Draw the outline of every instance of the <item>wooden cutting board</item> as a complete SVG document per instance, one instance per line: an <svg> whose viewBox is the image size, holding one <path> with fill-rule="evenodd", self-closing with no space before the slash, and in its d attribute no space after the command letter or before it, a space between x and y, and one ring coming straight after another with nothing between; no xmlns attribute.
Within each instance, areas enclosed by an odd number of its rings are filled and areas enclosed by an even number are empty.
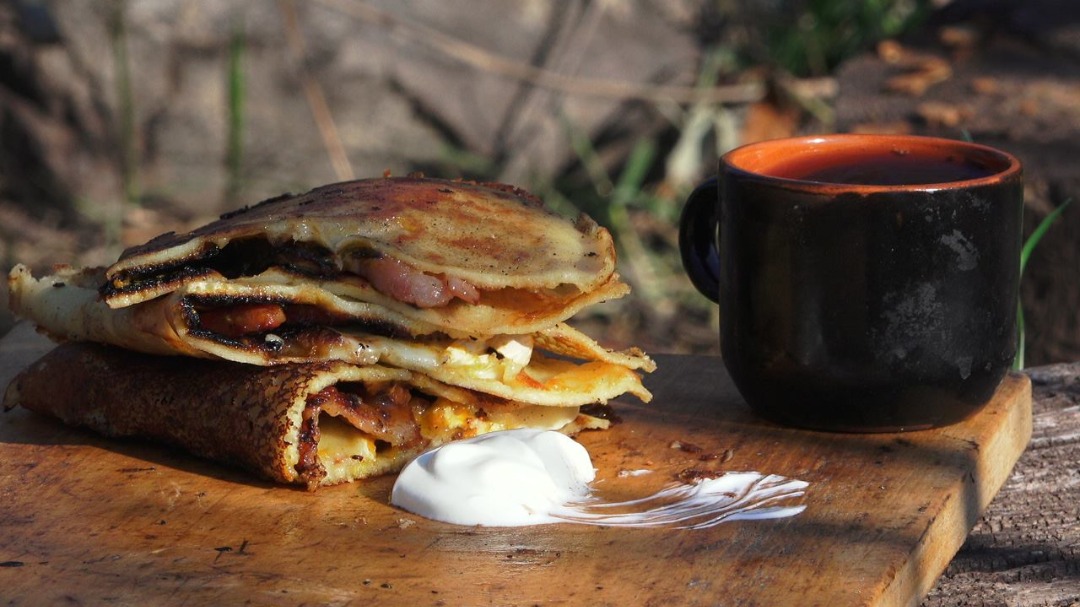
<svg viewBox="0 0 1080 607"><path fill-rule="evenodd" d="M725 523L708 530L636 530L559 525L519 528L470 528L431 522L386 505L393 477L313 492L271 486L240 473L153 445L105 440L20 409L0 415L0 595L6 604L195 604L610 605L912 605L928 591L1011 470L1032 432L1030 384L1024 375L1008 375L993 401L975 418L942 430L882 435L841 435L784 429L754 418L744 406L717 358L661 356L658 370L646 382L656 395L652 404L620 403L621 425L579 437L592 454L604 492L613 497L642 496L659 488L687 469L769 472L808 481L804 513L789 519ZM48 346L22 325L0 341L0 385ZM624 472L648 469L650 474L629 477Z"/></svg>

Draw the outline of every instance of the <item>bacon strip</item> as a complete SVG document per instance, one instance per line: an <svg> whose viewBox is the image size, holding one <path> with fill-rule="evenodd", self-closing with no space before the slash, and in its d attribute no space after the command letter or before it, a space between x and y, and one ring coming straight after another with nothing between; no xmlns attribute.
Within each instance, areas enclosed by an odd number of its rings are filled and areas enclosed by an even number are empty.
<svg viewBox="0 0 1080 607"><path fill-rule="evenodd" d="M470 304L475 304L479 301L480 293L478 289L470 283L462 279L452 277L448 277L446 281L447 288L452 295Z"/></svg>
<svg viewBox="0 0 1080 607"><path fill-rule="evenodd" d="M239 304L231 306L203 310L199 312L199 316L201 328L227 337L238 337L270 331L282 325L286 320L286 315L282 306L275 304Z"/></svg>
<svg viewBox="0 0 1080 607"><path fill-rule="evenodd" d="M341 418L364 433L395 446L412 446L422 440L418 426L412 415L413 396L407 387L398 383L391 383L384 389L374 393L360 393L353 390L344 391L335 386L327 387L309 400L309 408L315 402L324 413Z"/></svg>
<svg viewBox="0 0 1080 607"><path fill-rule="evenodd" d="M479 300L480 293L475 286L459 278L448 278L424 273L401 261L388 257L353 259L348 269L369 281L376 290L399 301L412 304L422 308L440 307L448 304L455 297L474 304Z"/></svg>
<svg viewBox="0 0 1080 607"><path fill-rule="evenodd" d="M259 303L241 304L235 304L199 309L199 324L201 329L231 338L236 338L264 333L278 328L287 323L293 326L330 326L343 323L344 318L310 304L291 304Z"/></svg>

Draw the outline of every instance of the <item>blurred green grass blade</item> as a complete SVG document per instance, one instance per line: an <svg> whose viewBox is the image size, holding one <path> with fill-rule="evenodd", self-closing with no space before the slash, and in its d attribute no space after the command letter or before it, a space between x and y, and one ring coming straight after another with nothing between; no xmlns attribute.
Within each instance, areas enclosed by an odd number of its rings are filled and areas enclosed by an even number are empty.
<svg viewBox="0 0 1080 607"><path fill-rule="evenodd" d="M1018 371L1024 369L1025 365L1026 344L1025 335L1025 322L1022 303L1018 297L1017 308L1017 333L1018 337L1016 354L1013 363L1013 370Z"/></svg>
<svg viewBox="0 0 1080 607"><path fill-rule="evenodd" d="M602 197L608 196L614 191L614 186L604 167L601 159L588 135L572 123L570 119L563 115L562 122L572 148L586 172L596 193Z"/></svg>
<svg viewBox="0 0 1080 607"><path fill-rule="evenodd" d="M628 205L643 192L644 184L657 153L656 146L652 140L642 138L638 140L631 152L615 186L612 195L612 204L621 205Z"/></svg>
<svg viewBox="0 0 1080 607"><path fill-rule="evenodd" d="M1042 220L1025 242L1021 250L1020 269L1022 274L1033 251L1052 225L1053 225L1072 201L1071 197L1065 201Z"/></svg>
<svg viewBox="0 0 1080 607"><path fill-rule="evenodd" d="M107 24L112 56L112 62L115 73L114 92L117 104L118 128L117 137L120 148L120 176L126 202L130 204L138 204L140 197L137 176L139 157L138 143L136 139L136 127L135 104L128 43L127 16L128 5L126 1L122 0L114 3L107 17Z"/></svg>
<svg viewBox="0 0 1080 607"><path fill-rule="evenodd" d="M246 33L242 24L237 22L232 31L229 49L228 78L228 124L227 143L228 197L233 200L239 197L242 184L242 172L244 151L243 142L245 115L246 82L243 67L243 60L246 44Z"/></svg>
<svg viewBox="0 0 1080 607"><path fill-rule="evenodd" d="M1020 263L1020 271L1022 275L1034 250L1053 224L1057 221L1066 208L1070 205L1072 198L1065 201L1042 220L1025 242L1021 250ZM1022 302L1018 296L1017 315L1017 329L1018 339L1017 352L1013 364L1013 369L1018 371L1023 369L1025 364L1026 338L1025 323Z"/></svg>

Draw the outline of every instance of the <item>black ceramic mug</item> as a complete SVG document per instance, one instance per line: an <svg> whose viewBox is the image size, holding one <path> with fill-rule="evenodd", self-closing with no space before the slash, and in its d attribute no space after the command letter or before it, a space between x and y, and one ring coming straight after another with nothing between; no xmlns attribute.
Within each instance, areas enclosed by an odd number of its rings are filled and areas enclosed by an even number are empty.
<svg viewBox="0 0 1080 607"><path fill-rule="evenodd" d="M1021 165L1013 156L990 147L945 139L909 136L833 135L768 141L740 147L721 158L719 176L696 189L686 203L680 223L680 247L686 271L697 288L720 305L720 344L724 363L744 399L759 415L780 423L813 429L860 432L915 430L945 425L965 419L989 400L1015 357L1023 194Z"/></svg>

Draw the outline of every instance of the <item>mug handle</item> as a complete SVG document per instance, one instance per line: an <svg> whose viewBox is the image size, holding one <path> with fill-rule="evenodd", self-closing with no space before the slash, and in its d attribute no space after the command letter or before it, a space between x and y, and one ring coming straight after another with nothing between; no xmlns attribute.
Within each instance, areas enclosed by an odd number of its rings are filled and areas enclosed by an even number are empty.
<svg viewBox="0 0 1080 607"><path fill-rule="evenodd" d="M713 177L696 187L687 199L681 214L679 229L679 247L684 268L695 288L714 302L719 302L720 257L718 248L719 230L719 194L717 177Z"/></svg>

